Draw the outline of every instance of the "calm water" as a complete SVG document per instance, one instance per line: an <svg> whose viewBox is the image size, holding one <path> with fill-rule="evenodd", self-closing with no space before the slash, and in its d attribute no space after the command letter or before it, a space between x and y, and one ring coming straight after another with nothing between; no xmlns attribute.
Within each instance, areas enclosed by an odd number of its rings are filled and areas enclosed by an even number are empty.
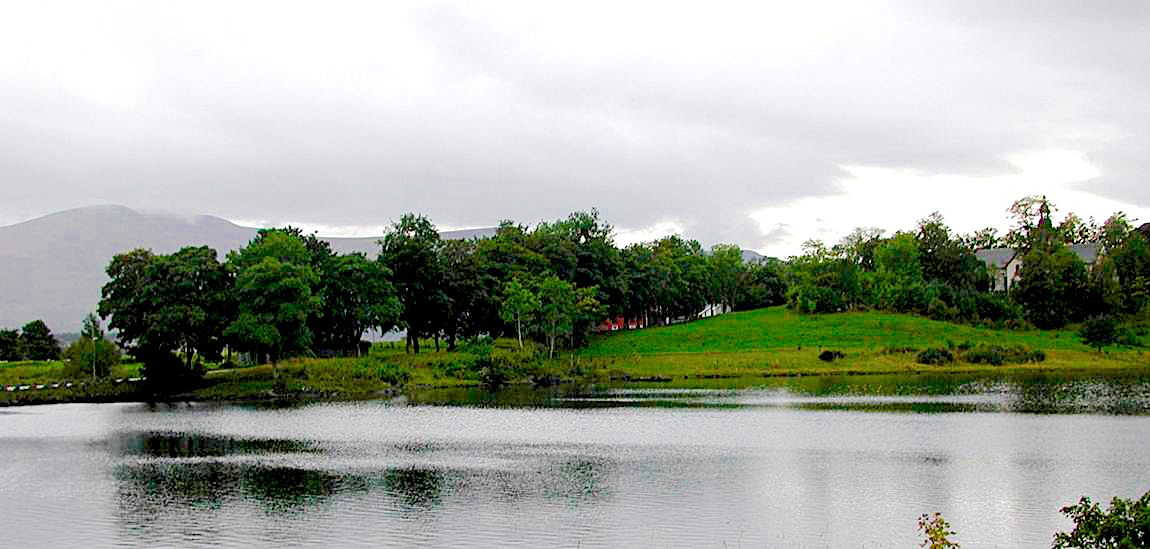
<svg viewBox="0 0 1150 549"><path fill-rule="evenodd" d="M5 546L264 546L771 547L917 547L916 518L923 512L942 511L966 547L1048 547L1053 532L1069 525L1056 510L1080 497L1137 496L1150 488L1150 382L1146 378L1001 380L872 377L864 379L781 380L758 390L679 390L671 388L585 392L427 392L397 400L281 407L226 405L63 405L0 410L0 525Z"/></svg>

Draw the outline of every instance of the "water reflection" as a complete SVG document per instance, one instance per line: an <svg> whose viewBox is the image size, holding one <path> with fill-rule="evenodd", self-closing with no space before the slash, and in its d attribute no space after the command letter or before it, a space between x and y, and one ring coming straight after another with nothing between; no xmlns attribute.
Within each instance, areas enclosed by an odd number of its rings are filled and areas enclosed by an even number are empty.
<svg viewBox="0 0 1150 549"><path fill-rule="evenodd" d="M1001 412L1047 414L1090 413L1113 415L1150 415L1150 375L1077 375L1038 373L1005 377L989 377L978 375L895 375L720 379L726 385L708 389L678 388L662 384L645 387L568 386L538 390L527 387L510 387L494 393L472 388L419 391L405 396L409 404L492 407L496 408L547 407L586 409L623 407L694 408L723 409L777 407L822 411L864 411L894 413L938 413Z"/></svg>
<svg viewBox="0 0 1150 549"><path fill-rule="evenodd" d="M472 390L417 393L398 400L279 406L183 405L179 406L109 405L48 406L0 417L0 514L11 524L67 523L46 541L37 530L19 530L7 540L13 545L183 546L354 545L395 547L684 546L914 546L914 519L922 512L942 511L968 546L1030 546L1048 544L1052 532L1065 526L1057 509L1083 495L1098 499L1138 496L1150 483L1147 378L1066 377L994 378L869 376L864 379L786 379L748 389L565 387L538 392L515 388L493 394Z"/></svg>

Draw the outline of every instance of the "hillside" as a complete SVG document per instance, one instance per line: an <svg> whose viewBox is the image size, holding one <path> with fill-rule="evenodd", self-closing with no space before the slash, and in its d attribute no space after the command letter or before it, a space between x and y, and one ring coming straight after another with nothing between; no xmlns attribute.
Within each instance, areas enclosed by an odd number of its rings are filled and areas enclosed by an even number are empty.
<svg viewBox="0 0 1150 549"><path fill-rule="evenodd" d="M1021 345L1046 352L1047 361L1022 368L1038 369L1099 367L1104 368L1148 367L1150 355L1141 350L1113 350L1101 355L1080 342L1076 333L1068 330L1042 331L995 330L936 321L911 315L869 312L822 315L801 315L780 306L766 309L730 314L683 324L597 336L579 355L600 364L607 363L638 375L718 374L725 375L768 375L773 371L780 373L800 373L834 369L853 372L880 371L931 370L915 363L915 352L890 352L895 349L913 349L969 343L975 345ZM839 350L847 356L828 364L817 359L820 350ZM948 370L976 369L962 362L955 362Z"/></svg>
<svg viewBox="0 0 1150 549"><path fill-rule="evenodd" d="M79 331L82 316L94 309L99 299L99 292L106 279L104 269L113 255L139 247L148 248L158 253L169 253L188 245L208 245L223 255L246 244L256 234L257 228L239 226L227 220L210 216L184 216L162 213L145 213L121 206L107 205L66 210L0 229L0 328L16 328L33 319L43 319L55 333ZM360 238L325 238L338 253L362 252L375 256L378 237ZM492 233L492 228L442 233L445 238L466 238Z"/></svg>

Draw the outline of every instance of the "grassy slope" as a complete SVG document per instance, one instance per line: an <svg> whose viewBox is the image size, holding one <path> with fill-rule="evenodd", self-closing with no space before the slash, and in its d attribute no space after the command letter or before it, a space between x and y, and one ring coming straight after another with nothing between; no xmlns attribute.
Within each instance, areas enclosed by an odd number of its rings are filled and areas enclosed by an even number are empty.
<svg viewBox="0 0 1150 549"><path fill-rule="evenodd" d="M619 333L598 337L579 355L597 367L617 369L633 376L712 376L933 371L992 371L1055 369L1115 369L1146 368L1150 355L1140 351L1124 350L1100 354L1083 345L1073 331L1023 331L993 330L935 321L910 315L869 312L826 315L801 315L778 307L727 315L674 326ZM916 365L914 353L883 353L886 348L944 346L948 343L1022 344L1045 351L1048 359L1042 364L996 367L958 362L944 366ZM847 357L829 364L816 359L822 348L844 351Z"/></svg>

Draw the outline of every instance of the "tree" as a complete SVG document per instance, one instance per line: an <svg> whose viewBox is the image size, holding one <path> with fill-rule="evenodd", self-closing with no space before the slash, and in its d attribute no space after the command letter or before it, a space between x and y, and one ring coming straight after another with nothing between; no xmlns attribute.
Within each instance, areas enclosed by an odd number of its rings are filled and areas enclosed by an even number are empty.
<svg viewBox="0 0 1150 549"><path fill-rule="evenodd" d="M1085 264L1061 243L1055 240L1049 240L1044 243L1034 246L1024 257L1019 280L1013 291L1014 300L1021 306L1027 319L1040 329L1054 329L1081 318L1085 309L1083 301L1088 295L1088 278Z"/></svg>
<svg viewBox="0 0 1150 549"><path fill-rule="evenodd" d="M872 282L870 302L881 309L903 312L911 312L925 309L927 304L919 244L914 235L907 233L898 233L894 237L882 241L875 249L875 272L868 277Z"/></svg>
<svg viewBox="0 0 1150 549"><path fill-rule="evenodd" d="M149 249L137 249L124 253L115 255L105 270L109 280L103 287L97 313L103 318L109 319L109 328L117 331L119 340L130 348L148 347L158 349L163 347L163 342L150 342L148 332L155 307L161 302L159 296L154 294L149 272L155 259L154 255Z"/></svg>
<svg viewBox="0 0 1150 549"><path fill-rule="evenodd" d="M555 345L558 338L569 333L573 330L578 311L579 297L574 287L569 283L560 279L554 275L549 275L541 280L538 285L539 307L538 321L541 332L547 341L550 359L554 357Z"/></svg>
<svg viewBox="0 0 1150 549"><path fill-rule="evenodd" d="M216 356L223 347L221 333L231 320L234 305L230 294L233 276L223 264L218 261L216 251L206 246L189 246L169 255L154 255L150 251L140 249L115 256L107 268L110 281L104 286L98 311L102 317L111 317L109 326L117 330L121 342L130 348L144 363L150 380L173 380L194 377L195 357L203 355ZM182 372L162 372L167 367L179 367L179 362L169 359L172 353L182 353Z"/></svg>
<svg viewBox="0 0 1150 549"><path fill-rule="evenodd" d="M965 247L971 250L987 249L999 247L1002 243L998 235L998 230L993 227L988 227L960 237L960 239Z"/></svg>
<svg viewBox="0 0 1150 549"><path fill-rule="evenodd" d="M84 318L81 337L67 348L64 353L67 364L64 371L66 376L73 378L85 377L100 378L108 377L111 373L112 368L120 362L120 353L115 343L106 339L98 317L94 314L89 314Z"/></svg>
<svg viewBox="0 0 1150 549"><path fill-rule="evenodd" d="M225 265L218 261L216 251L205 246L183 248L174 254L156 257L150 277L158 301L150 322L154 338L165 343L165 348L178 350L183 356L185 368L191 371L197 355L217 356L223 345L221 334L231 320L233 305L230 293L233 282L232 274Z"/></svg>
<svg viewBox="0 0 1150 549"><path fill-rule="evenodd" d="M321 284L321 297L324 321L328 331L328 344L342 352L359 354L359 343L365 331L373 328L385 333L393 328L398 321L402 307L388 278L391 274L383 264L370 260L360 254L333 257L328 263Z"/></svg>
<svg viewBox="0 0 1150 549"><path fill-rule="evenodd" d="M23 360L25 353L23 346L22 340L18 331L4 329L0 331L0 361L18 361Z"/></svg>
<svg viewBox="0 0 1150 549"><path fill-rule="evenodd" d="M57 360L60 356L61 350L59 344L45 323L41 320L33 320L22 327L20 336L25 355L28 360L42 361Z"/></svg>
<svg viewBox="0 0 1150 549"><path fill-rule="evenodd" d="M507 323L514 323L520 348L523 348L523 327L526 322L529 327L534 318L534 314L540 309L540 301L538 296L531 286L521 283L519 278L514 278L505 283L502 294L502 305L500 311L501 318Z"/></svg>
<svg viewBox="0 0 1150 549"><path fill-rule="evenodd" d="M1116 497L1111 500L1109 509L1104 510L1086 497L1081 498L1078 504L1064 507L1059 511L1072 519L1075 525L1071 532L1059 532L1055 534L1053 549L1089 548L1126 549L1144 548L1150 546L1150 491L1136 500L1129 500Z"/></svg>
<svg viewBox="0 0 1150 549"><path fill-rule="evenodd" d="M708 259L710 290L709 294L713 301L720 303L732 311L735 307L740 291L748 281L745 275L748 271L745 268L742 258L742 250L738 246L727 244L720 244L712 247Z"/></svg>
<svg viewBox="0 0 1150 549"><path fill-rule="evenodd" d="M1084 344L1095 347L1100 353L1104 346L1115 344L1118 340L1118 322L1112 317L1108 315L1104 315L1091 318L1084 322L1079 335Z"/></svg>
<svg viewBox="0 0 1150 549"><path fill-rule="evenodd" d="M745 278L744 282L740 284L734 307L735 312L779 305L786 303L787 286L783 276L781 262L776 259L769 259L765 261L747 263L741 276Z"/></svg>
<svg viewBox="0 0 1150 549"><path fill-rule="evenodd" d="M962 239L953 237L939 212L935 213L919 221L916 237L919 250L919 259L924 281L944 283L955 289L978 290L983 291L989 288L989 279L985 265L973 253L973 248L964 243Z"/></svg>
<svg viewBox="0 0 1150 549"><path fill-rule="evenodd" d="M434 226L425 217L406 213L389 231L380 242L381 248L379 259L392 273L392 280L403 308L400 317L400 325L407 330L407 348L419 354L421 337L430 336L438 333L447 298L442 289L443 275L439 255L442 242Z"/></svg>
<svg viewBox="0 0 1150 549"><path fill-rule="evenodd" d="M1028 250L1041 239L1039 232L1051 237L1054 232L1051 215L1057 208L1043 196L1031 195L1015 201L1008 210L1016 225L1007 234L1002 240L1006 245L1017 250Z"/></svg>
<svg viewBox="0 0 1150 549"><path fill-rule="evenodd" d="M1134 313L1142 310L1150 304L1150 241L1138 231L1129 231L1119 234L1120 229L1114 228L1105 242L1105 246L1110 249L1104 261L1112 261L1117 276L1122 304L1122 313Z"/></svg>
<svg viewBox="0 0 1150 549"><path fill-rule="evenodd" d="M440 250L439 267L442 273L443 313L441 320L441 330L447 341L448 351L455 350L458 339L479 335L484 327L483 315L491 299L483 279L483 274L476 251L476 242L463 240L453 240L444 242Z"/></svg>
<svg viewBox="0 0 1150 549"><path fill-rule="evenodd" d="M1069 213L1059 225L1056 229L1056 233L1061 241L1067 244L1081 244L1098 241L1102 235L1102 230L1092 219L1085 221L1073 213Z"/></svg>
<svg viewBox="0 0 1150 549"><path fill-rule="evenodd" d="M224 333L235 340L242 349L267 354L272 364L273 378L278 379L277 362L282 358L306 350L311 342L311 334L307 325L308 318L319 305L319 298L313 295L311 289L316 283L317 276L310 266L283 262L276 257L267 256L258 263L242 267L236 277L235 294L238 305L238 315Z"/></svg>
<svg viewBox="0 0 1150 549"><path fill-rule="evenodd" d="M834 253L843 257L848 261L865 270L873 270L875 266L874 251L882 240L885 230L873 227L869 228L857 227L840 241L834 248Z"/></svg>

